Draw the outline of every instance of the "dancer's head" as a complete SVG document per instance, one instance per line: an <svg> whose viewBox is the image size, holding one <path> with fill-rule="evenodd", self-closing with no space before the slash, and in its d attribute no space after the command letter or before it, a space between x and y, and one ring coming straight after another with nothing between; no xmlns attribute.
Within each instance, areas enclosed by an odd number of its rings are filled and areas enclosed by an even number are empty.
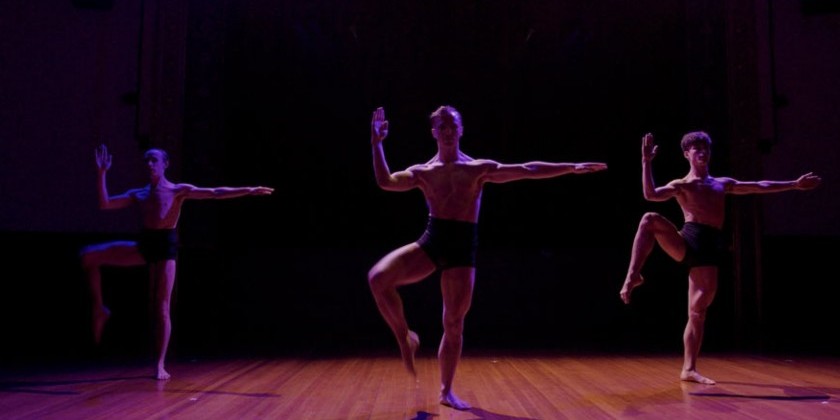
<svg viewBox="0 0 840 420"><path fill-rule="evenodd" d="M453 107L448 105L444 105L435 110L430 116L432 135L435 139L446 144L450 144L455 143L459 140L463 133L463 127L460 113Z"/></svg>

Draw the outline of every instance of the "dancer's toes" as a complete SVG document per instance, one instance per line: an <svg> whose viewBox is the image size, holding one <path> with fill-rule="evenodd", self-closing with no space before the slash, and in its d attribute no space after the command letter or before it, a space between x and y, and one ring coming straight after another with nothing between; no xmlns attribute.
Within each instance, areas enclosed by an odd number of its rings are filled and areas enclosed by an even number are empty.
<svg viewBox="0 0 840 420"><path fill-rule="evenodd" d="M692 382L708 385L715 385L716 383L715 381L709 378L700 375L697 371L693 370L689 371L683 370L680 376L681 381Z"/></svg>
<svg viewBox="0 0 840 420"><path fill-rule="evenodd" d="M451 392L446 393L442 393L440 397L440 404L459 410L463 411L468 410L472 408L467 402L461 400L457 397Z"/></svg>
<svg viewBox="0 0 840 420"><path fill-rule="evenodd" d="M416 352L420 343L419 336L414 332L409 330L404 340L400 344L401 355L406 369L414 376L416 376L415 359Z"/></svg>
<svg viewBox="0 0 840 420"><path fill-rule="evenodd" d="M630 296L633 289L641 285L644 281L643 277L639 274L628 274L626 279L620 292L620 296L622 300L625 304L630 304Z"/></svg>
<svg viewBox="0 0 840 420"><path fill-rule="evenodd" d="M155 377L158 380L168 380L172 377L171 376L161 365L157 369Z"/></svg>

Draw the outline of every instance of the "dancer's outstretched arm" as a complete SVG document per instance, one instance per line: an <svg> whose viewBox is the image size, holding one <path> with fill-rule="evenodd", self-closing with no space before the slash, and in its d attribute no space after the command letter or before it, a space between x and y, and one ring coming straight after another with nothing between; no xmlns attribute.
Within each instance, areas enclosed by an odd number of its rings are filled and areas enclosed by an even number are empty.
<svg viewBox="0 0 840 420"><path fill-rule="evenodd" d="M797 180L781 181L771 181L767 180L757 181L741 181L731 178L719 178L724 184L728 193L739 195L773 193L794 190L808 190L816 188L821 183L821 178L810 172L801 176Z"/></svg>
<svg viewBox="0 0 840 420"><path fill-rule="evenodd" d="M261 186L247 187L221 187L205 188L199 187L189 184L177 184L176 189L181 193L183 193L185 198L190 199L226 199L252 195L270 195L274 190L273 188Z"/></svg>
<svg viewBox="0 0 840 420"><path fill-rule="evenodd" d="M540 179L551 178L569 174L582 174L606 170L608 166L604 163L596 162L570 163L560 163L536 161L516 164L506 164L500 163L490 160L477 160L476 164L482 166L486 171L481 179L485 182L494 183L503 183L520 180L529 179Z"/></svg>

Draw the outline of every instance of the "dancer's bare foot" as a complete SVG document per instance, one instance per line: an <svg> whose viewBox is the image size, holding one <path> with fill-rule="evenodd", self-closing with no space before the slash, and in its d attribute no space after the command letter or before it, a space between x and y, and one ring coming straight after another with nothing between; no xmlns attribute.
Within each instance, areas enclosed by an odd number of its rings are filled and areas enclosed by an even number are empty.
<svg viewBox="0 0 840 420"><path fill-rule="evenodd" d="M158 380L169 380L172 376L165 370L163 366L158 366L155 378Z"/></svg>
<svg viewBox="0 0 840 420"><path fill-rule="evenodd" d="M693 382L708 385L715 385L716 383L715 381L709 378L704 377L694 370L684 370L681 372L680 379L683 381L689 382Z"/></svg>
<svg viewBox="0 0 840 420"><path fill-rule="evenodd" d="M409 330L404 340L399 343L402 358L406 368L413 376L416 376L415 361L415 355L420 343L418 335L414 332Z"/></svg>
<svg viewBox="0 0 840 420"><path fill-rule="evenodd" d="M101 343L102 334L106 323L110 317L111 314L109 309L104 306L94 310L93 315L93 327L94 341L97 345Z"/></svg>
<svg viewBox="0 0 840 420"><path fill-rule="evenodd" d="M639 274L628 274L619 295L626 305L630 303L630 295L633 289L641 285L644 281L643 277Z"/></svg>
<svg viewBox="0 0 840 420"><path fill-rule="evenodd" d="M472 408L469 404L461 400L457 397L451 392L443 393L442 391L440 398L440 404L459 410L463 411L468 410Z"/></svg>

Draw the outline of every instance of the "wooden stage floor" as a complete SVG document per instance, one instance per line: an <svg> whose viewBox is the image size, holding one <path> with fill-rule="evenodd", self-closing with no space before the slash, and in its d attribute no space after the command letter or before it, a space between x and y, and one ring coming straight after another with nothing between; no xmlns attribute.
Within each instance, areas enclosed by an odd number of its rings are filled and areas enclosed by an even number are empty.
<svg viewBox="0 0 840 420"><path fill-rule="evenodd" d="M792 360L738 355L711 355L701 359L700 371L720 383L714 387L678 382L680 356L596 356L491 354L475 355L465 353L455 381L455 393L475 406L471 411L460 412L438 404L438 364L433 357L418 358L418 382L409 377L396 357L298 358L216 360L172 363L168 368L174 379L164 382L151 379L149 368L134 366L66 367L47 373L4 372L0 378L0 418L106 419L159 418L178 419L228 419L251 418L282 419L601 419L618 418L719 419L819 419L840 418L840 358L804 358Z"/></svg>

